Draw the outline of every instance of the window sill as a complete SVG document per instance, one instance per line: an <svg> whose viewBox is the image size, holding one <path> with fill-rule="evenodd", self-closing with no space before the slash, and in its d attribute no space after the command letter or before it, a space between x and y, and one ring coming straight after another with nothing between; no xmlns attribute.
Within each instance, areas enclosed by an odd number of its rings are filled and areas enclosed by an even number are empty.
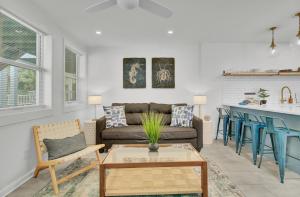
<svg viewBox="0 0 300 197"><path fill-rule="evenodd" d="M37 119L48 117L53 115L53 113L52 109L45 106L37 106L35 107L28 107L13 109L9 109L0 111L0 127L9 125L17 123L24 122Z"/></svg>
<svg viewBox="0 0 300 197"><path fill-rule="evenodd" d="M64 112L67 113L71 112L78 111L86 109L86 104L82 102L77 101L75 102L65 103L64 106Z"/></svg>

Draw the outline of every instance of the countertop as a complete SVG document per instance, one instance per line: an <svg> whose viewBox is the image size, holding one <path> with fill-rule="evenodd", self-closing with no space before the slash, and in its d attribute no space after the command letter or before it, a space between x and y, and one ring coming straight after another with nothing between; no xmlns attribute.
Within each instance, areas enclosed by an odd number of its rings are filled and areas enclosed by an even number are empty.
<svg viewBox="0 0 300 197"><path fill-rule="evenodd" d="M248 105L230 104L223 104L223 106L227 106L240 108L256 110L271 112L278 113L293 115L297 115L300 116L300 104L276 104L258 105Z"/></svg>

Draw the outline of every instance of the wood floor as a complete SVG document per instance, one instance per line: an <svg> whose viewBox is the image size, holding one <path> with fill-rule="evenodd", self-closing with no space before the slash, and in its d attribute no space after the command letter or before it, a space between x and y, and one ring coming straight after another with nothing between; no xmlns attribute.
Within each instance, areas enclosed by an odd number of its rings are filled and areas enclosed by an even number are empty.
<svg viewBox="0 0 300 197"><path fill-rule="evenodd" d="M259 169L252 164L250 150L245 147L240 157L235 153L233 144L229 143L230 146L224 147L221 141L216 141L211 145L205 146L201 152L201 154L214 161L220 166L229 177L233 183L237 185L244 194L248 197L296 197L300 196L300 175L289 170L286 170L286 175L285 184L281 184L279 180L277 167L271 158L267 158L263 161L261 169ZM43 171L37 179L31 179L9 195L9 197L29 197L41 189L45 185L51 181L47 171Z"/></svg>

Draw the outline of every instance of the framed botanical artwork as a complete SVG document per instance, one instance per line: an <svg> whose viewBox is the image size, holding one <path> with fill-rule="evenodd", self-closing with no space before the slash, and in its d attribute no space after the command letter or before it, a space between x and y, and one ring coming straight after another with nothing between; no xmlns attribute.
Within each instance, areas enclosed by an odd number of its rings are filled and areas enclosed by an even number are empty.
<svg viewBox="0 0 300 197"><path fill-rule="evenodd" d="M152 88L175 88L175 59L173 58L152 58Z"/></svg>
<svg viewBox="0 0 300 197"><path fill-rule="evenodd" d="M144 58L124 58L123 61L123 88L146 88L146 59Z"/></svg>

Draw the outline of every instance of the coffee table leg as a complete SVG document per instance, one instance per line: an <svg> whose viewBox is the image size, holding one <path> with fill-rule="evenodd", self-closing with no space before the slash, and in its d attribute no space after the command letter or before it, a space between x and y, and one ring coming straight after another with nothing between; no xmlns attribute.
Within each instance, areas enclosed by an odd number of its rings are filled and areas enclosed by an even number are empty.
<svg viewBox="0 0 300 197"><path fill-rule="evenodd" d="M104 165L100 164L99 175L100 173L100 180L99 178L100 183L99 187L100 191L99 190L100 194L100 197L105 197L105 169Z"/></svg>
<svg viewBox="0 0 300 197"><path fill-rule="evenodd" d="M208 197L208 180L207 163L206 161L202 163L201 166L201 184L203 195L203 197Z"/></svg>

